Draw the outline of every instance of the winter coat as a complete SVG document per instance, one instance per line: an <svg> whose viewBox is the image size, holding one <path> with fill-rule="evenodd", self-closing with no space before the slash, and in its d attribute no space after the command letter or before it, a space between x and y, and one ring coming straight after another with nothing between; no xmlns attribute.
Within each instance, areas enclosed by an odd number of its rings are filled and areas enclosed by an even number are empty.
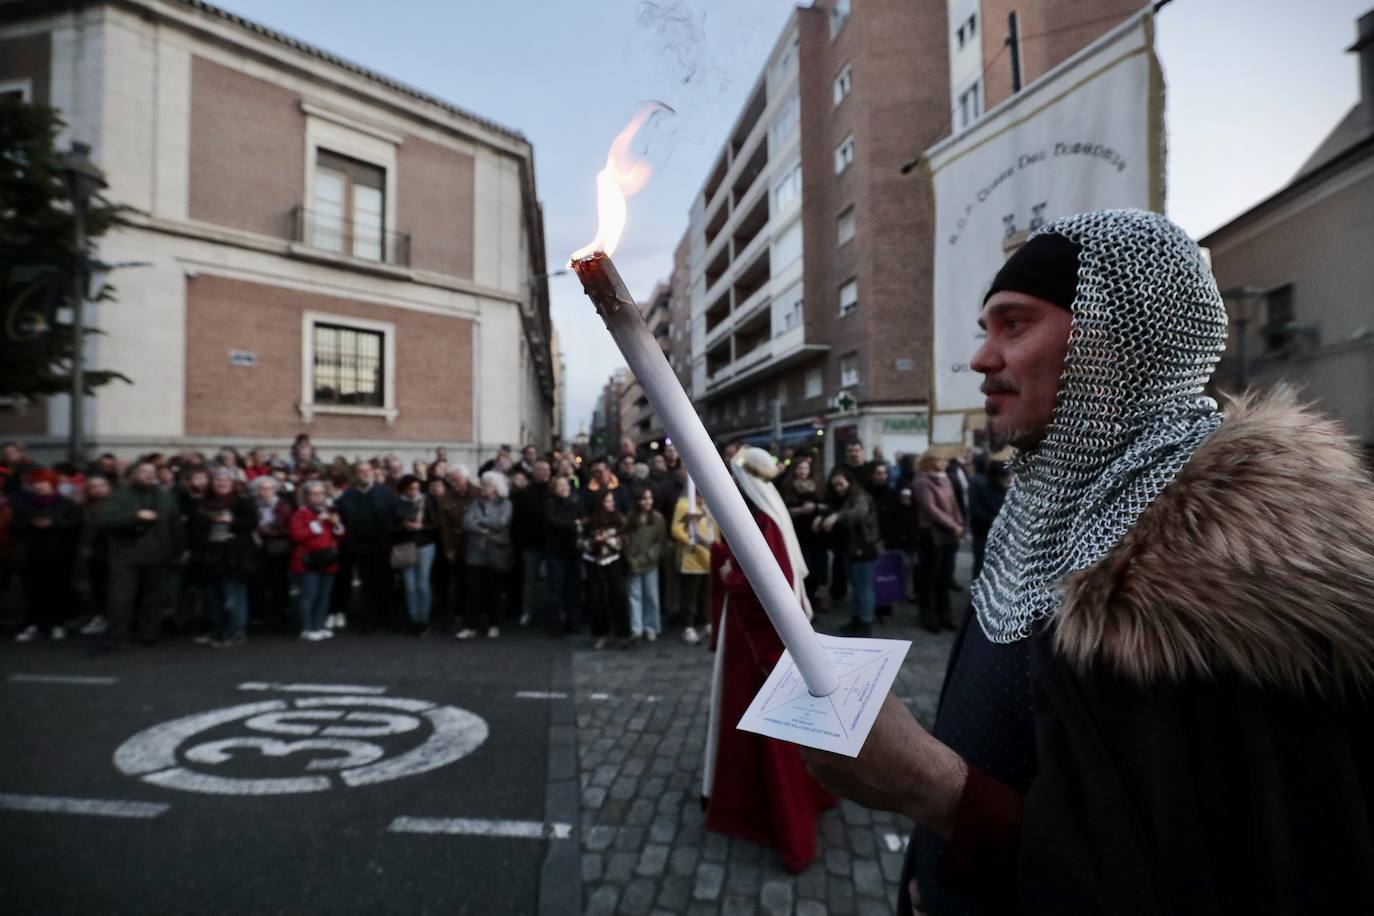
<svg viewBox="0 0 1374 916"><path fill-rule="evenodd" d="M804 550L813 550L824 546L824 538L812 528L816 516L821 513L824 502L823 495L813 479L807 481L791 480L785 482L781 490L785 506L788 508L798 540ZM809 503L813 507L808 511L800 511Z"/></svg>
<svg viewBox="0 0 1374 916"><path fill-rule="evenodd" d="M255 537L258 518L255 501L250 497L238 496L226 506L218 507L214 497L207 497L187 522L187 540L190 553L190 568L193 578L201 581L213 578L248 579L260 569ZM231 518L227 523L218 520L226 511Z"/></svg>
<svg viewBox="0 0 1374 916"><path fill-rule="evenodd" d="M1013 788L985 773L979 760L966 758L968 777L945 856L920 865L967 906L993 912L1153 914L1374 913L1374 693L1374 530L1374 488L1339 425L1281 395L1240 399L1226 408L1224 421L1104 558L1062 580L1062 604L1026 639L1034 733L1026 739L1037 766L1027 786ZM956 646L949 675L956 678L962 651Z"/></svg>
<svg viewBox="0 0 1374 916"><path fill-rule="evenodd" d="M988 473L975 474L970 483L969 496L970 509L969 514L970 529L976 536L984 536L988 534L994 520L999 513L1008 489L1003 486Z"/></svg>
<svg viewBox="0 0 1374 916"><path fill-rule="evenodd" d="M515 545L526 551L542 551L545 544L544 516L549 493L549 484L533 482L523 489L512 494L512 539Z"/></svg>
<svg viewBox="0 0 1374 916"><path fill-rule="evenodd" d="M439 539L440 513L436 500L432 495L424 494L417 503L403 498L397 498L392 533L393 544L412 543L422 546L433 544ZM405 522L414 521L418 518L422 527L413 530L404 526Z"/></svg>
<svg viewBox="0 0 1374 916"><path fill-rule="evenodd" d="M833 530L840 533L839 540L844 546L843 555L845 559L853 561L864 561L876 559L880 544L879 520L873 500L862 486L851 485L847 495L836 511L839 517Z"/></svg>
<svg viewBox="0 0 1374 916"><path fill-rule="evenodd" d="M308 506L304 506L295 510L290 519L290 534L292 545L290 572L294 574L309 572L336 574L339 569L337 561L326 566L312 569L306 566L304 559L305 555L319 551L332 549L339 552L346 530L336 518L332 523L321 521L318 511Z"/></svg>
<svg viewBox="0 0 1374 916"><path fill-rule="evenodd" d="M48 564L55 560L71 560L75 554L80 525L80 510L74 503L56 493L43 500L26 491L20 491L13 499L13 513L11 531L18 541L17 558L20 566L30 562Z"/></svg>
<svg viewBox="0 0 1374 916"><path fill-rule="evenodd" d="M350 486L336 499L336 509L349 536L346 542L346 549L355 554L372 553L389 549L396 508L396 496L393 490L380 484L374 484L366 492Z"/></svg>
<svg viewBox="0 0 1374 916"><path fill-rule="evenodd" d="M647 521L637 512L630 520L625 531L625 557L629 573L638 575L658 568L663 551L667 543L666 523L662 515L654 510Z"/></svg>
<svg viewBox="0 0 1374 916"><path fill-rule="evenodd" d="M616 562L620 559L624 548L624 518L618 512L608 515L603 512L596 512L584 519L582 533L579 544L583 560L603 566Z"/></svg>
<svg viewBox="0 0 1374 916"><path fill-rule="evenodd" d="M253 498L254 511L258 514L258 525L255 538L265 554L270 557L282 557L290 554L290 527L293 508L288 500L278 497L274 501L271 507L271 520L265 524L262 520L263 514L261 505Z"/></svg>
<svg viewBox="0 0 1374 916"><path fill-rule="evenodd" d="M509 499L499 498L491 502L479 497L469 504L464 515L464 530L467 539L466 550L466 564L470 567L479 567L508 572L513 566L513 556L510 528L512 516L512 506Z"/></svg>
<svg viewBox="0 0 1374 916"><path fill-rule="evenodd" d="M956 532L964 527L964 516L948 477L942 472L918 474L912 492L920 511L918 524L921 529L933 532L937 543L951 544L958 542Z"/></svg>
<svg viewBox="0 0 1374 916"><path fill-rule="evenodd" d="M108 575L109 553L109 533L98 526L97 521L103 502L88 502L81 507L81 527L77 540L76 562L73 570L74 588L81 594L91 594L95 583L102 580Z"/></svg>
<svg viewBox="0 0 1374 916"><path fill-rule="evenodd" d="M606 488L611 490L617 511L626 517L633 509L631 492L613 472L609 477L607 488L590 478L579 491L578 496L584 518L596 510L600 505Z"/></svg>
<svg viewBox="0 0 1374 916"><path fill-rule="evenodd" d="M97 517L97 524L109 535L109 557L111 565L143 567L167 566L179 560L186 538L180 510L172 492L157 486L145 488L129 485L115 491L105 500ZM156 511L156 519L149 521L138 519L138 512L144 509Z"/></svg>
<svg viewBox="0 0 1374 916"><path fill-rule="evenodd" d="M480 499L480 495L475 487L469 485L465 493L459 494L449 487L437 501L439 512L437 516L439 527L440 543L444 552L452 561L460 564L465 562L467 538L463 526L467 508L475 500Z"/></svg>
<svg viewBox="0 0 1374 916"><path fill-rule="evenodd" d="M671 536L677 547L679 570L682 574L699 575L708 574L710 570L710 547L718 538L718 532L714 521L703 505L699 507L703 517L697 521L696 526L699 536L695 544L691 540L690 533L686 522L687 500L685 496L676 503L670 529Z"/></svg>
<svg viewBox="0 0 1374 916"><path fill-rule="evenodd" d="M571 495L565 498L550 495L545 505L545 538L544 551L549 556L567 560L577 558L579 550L578 545L580 511L576 499Z"/></svg>

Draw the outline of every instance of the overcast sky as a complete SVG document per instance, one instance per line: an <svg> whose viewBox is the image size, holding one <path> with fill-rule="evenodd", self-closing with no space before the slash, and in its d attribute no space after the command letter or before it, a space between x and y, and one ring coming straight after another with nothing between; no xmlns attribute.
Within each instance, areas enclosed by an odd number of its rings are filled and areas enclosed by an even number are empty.
<svg viewBox="0 0 1374 916"><path fill-rule="evenodd" d="M678 111L647 139L656 175L630 203L628 229L615 261L633 291L642 298L670 271L672 250L685 229L688 208L795 2L780 0L508 0L497 2L422 0L331 0L218 0L221 6L524 132L534 145L539 196L544 204L548 263L554 268L595 235L594 175L603 166L610 141L644 99L661 99ZM1355 21L1374 0L1173 0L1158 16L1157 47L1167 82L1168 214L1195 236L1203 235L1282 186L1358 97L1355 55L1343 53L1355 38ZM551 279L552 309L567 363L566 427L570 436L588 424L600 386L623 361L571 276Z"/></svg>

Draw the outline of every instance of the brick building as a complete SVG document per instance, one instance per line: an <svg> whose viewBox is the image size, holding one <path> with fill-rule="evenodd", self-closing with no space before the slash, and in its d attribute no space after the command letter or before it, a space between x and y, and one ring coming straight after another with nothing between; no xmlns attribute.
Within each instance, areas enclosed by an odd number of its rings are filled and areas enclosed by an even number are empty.
<svg viewBox="0 0 1374 916"><path fill-rule="evenodd" d="M553 432L554 376L541 213L534 186L532 147L522 134L198 0L98 0L58 3L0 2L0 88L57 108L69 126L61 142L85 141L109 179L109 198L133 207L130 224L101 239L100 259L148 263L116 272L118 302L89 309L104 335L90 343L90 365L124 372L134 383L103 387L87 408L91 447L125 453L223 445L286 447L297 432L309 432L324 454L427 453L444 444L457 459L473 460L503 442L546 441ZM67 434L66 398L10 407L0 414L0 431L21 435L41 453L60 450Z"/></svg>
<svg viewBox="0 0 1374 916"><path fill-rule="evenodd" d="M1017 5L1005 0L955 0L935 5L885 0L832 0L796 10L785 26L690 210L686 262L669 283L690 289L691 392L717 440L774 441L774 410L780 413L781 443L826 448L828 465L855 434L893 459L898 452L921 452L928 446L931 369L932 205L926 185L901 167L1011 93L1003 27L985 33L980 22L1006 18ZM1024 86L1135 11L1138 3L1115 0L1091 11L1067 0L1030 0L1018 14L1025 27L1020 56Z"/></svg>

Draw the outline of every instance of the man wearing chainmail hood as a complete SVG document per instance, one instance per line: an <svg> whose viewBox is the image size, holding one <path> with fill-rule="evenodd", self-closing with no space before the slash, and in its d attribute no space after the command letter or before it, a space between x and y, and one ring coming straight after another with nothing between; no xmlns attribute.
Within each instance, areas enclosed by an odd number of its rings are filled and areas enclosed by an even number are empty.
<svg viewBox="0 0 1374 916"><path fill-rule="evenodd" d="M1241 396L1222 409L1203 393L1224 347L1228 317L1197 244L1158 214L1119 209L1078 215L1045 225L1003 266L983 303L980 322L987 335L971 365L983 375L991 431L1018 449L1015 482L989 535L984 570L972 589L974 609L954 645L933 733L927 733L891 695L857 760L803 748L808 765L825 786L869 806L901 812L915 820L898 913L1107 913L1374 912L1374 491L1340 428L1287 395Z"/></svg>

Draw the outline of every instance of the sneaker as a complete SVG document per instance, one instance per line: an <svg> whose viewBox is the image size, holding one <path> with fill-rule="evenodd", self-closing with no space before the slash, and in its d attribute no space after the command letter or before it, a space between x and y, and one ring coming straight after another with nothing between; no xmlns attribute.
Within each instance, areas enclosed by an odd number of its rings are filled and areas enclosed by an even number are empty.
<svg viewBox="0 0 1374 916"><path fill-rule="evenodd" d="M529 624L531 619L530 614L526 613L521 615L518 622L518 627L523 628L527 627Z"/></svg>
<svg viewBox="0 0 1374 916"><path fill-rule="evenodd" d="M478 636L477 631L471 628L464 627L455 634L455 638L459 640L468 640Z"/></svg>
<svg viewBox="0 0 1374 916"><path fill-rule="evenodd" d="M22 643L33 641L39 636L39 628L35 625L29 625L16 636L14 641Z"/></svg>
<svg viewBox="0 0 1374 916"><path fill-rule="evenodd" d="M319 641L319 631L308 630L304 630L299 633L299 639L305 641Z"/></svg>
<svg viewBox="0 0 1374 916"><path fill-rule="evenodd" d="M493 625L488 628L487 633L487 637L493 639L500 637L500 631L498 627Z"/></svg>
<svg viewBox="0 0 1374 916"><path fill-rule="evenodd" d="M198 645L211 645L218 640L216 638L212 633L206 633L193 637L192 642Z"/></svg>
<svg viewBox="0 0 1374 916"><path fill-rule="evenodd" d="M104 617L98 615L93 617L87 624L80 629L79 633L86 636L101 635L106 631L107 625Z"/></svg>
<svg viewBox="0 0 1374 916"><path fill-rule="evenodd" d="M320 640L326 640L331 638L335 635L333 631L326 629L321 629L316 631L316 638Z"/></svg>
<svg viewBox="0 0 1374 916"><path fill-rule="evenodd" d="M50 638L55 641L60 641L66 639L66 629L62 626L56 626L52 628Z"/></svg>
<svg viewBox="0 0 1374 916"><path fill-rule="evenodd" d="M658 634L654 631L647 631L644 635L645 640L649 642L654 642L657 638Z"/></svg>
<svg viewBox="0 0 1374 916"><path fill-rule="evenodd" d="M217 649L226 649L239 647L245 644L247 640L245 634L239 634L222 639L215 640L210 643L211 647Z"/></svg>
<svg viewBox="0 0 1374 916"><path fill-rule="evenodd" d="M600 650L604 649L607 643L607 639L604 637L599 637L593 642L592 647L593 650Z"/></svg>
<svg viewBox="0 0 1374 916"><path fill-rule="evenodd" d="M689 626L684 629L683 638L685 642L691 645L695 645L701 642L701 638L694 627Z"/></svg>

